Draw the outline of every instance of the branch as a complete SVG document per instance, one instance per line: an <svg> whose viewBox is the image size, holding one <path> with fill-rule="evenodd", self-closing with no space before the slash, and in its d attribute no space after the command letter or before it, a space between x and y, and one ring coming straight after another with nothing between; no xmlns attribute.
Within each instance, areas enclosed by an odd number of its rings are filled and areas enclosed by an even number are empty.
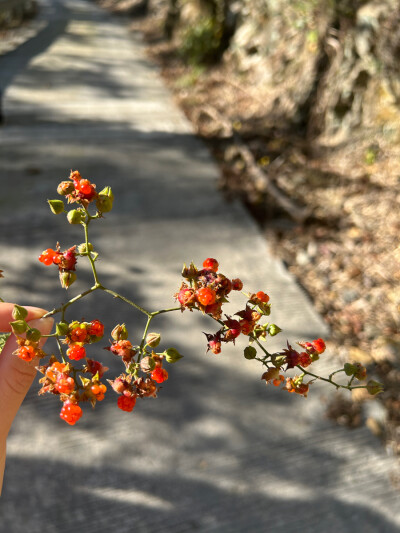
<svg viewBox="0 0 400 533"><path fill-rule="evenodd" d="M282 208L297 222L303 222L310 215L310 209L306 207L301 207L296 204L280 189L274 184L270 175L266 173L260 168L255 159L253 154L235 130L229 120L225 117L216 109L209 104L200 108L197 114L197 120L201 114L205 114L221 125L224 131L223 136L232 138L237 151L241 156L246 165L247 172L256 190L263 193L269 194L277 203ZM270 170L278 168L283 162L282 158L278 158L269 165Z"/></svg>

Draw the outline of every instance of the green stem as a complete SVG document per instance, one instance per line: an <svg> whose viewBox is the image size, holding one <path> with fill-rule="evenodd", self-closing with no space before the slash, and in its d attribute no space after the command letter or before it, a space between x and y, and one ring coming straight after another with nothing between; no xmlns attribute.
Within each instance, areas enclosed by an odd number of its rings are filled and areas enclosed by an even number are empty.
<svg viewBox="0 0 400 533"><path fill-rule="evenodd" d="M348 390L352 390L358 388L366 388L366 386L364 385L357 386L343 385L335 382L331 379L329 378L325 378L312 373L306 370L299 365L297 365L297 369L298 367L303 373L311 376L315 378L316 379L324 381L329 383L333 385L338 389L339 388L343 388Z"/></svg>
<svg viewBox="0 0 400 533"><path fill-rule="evenodd" d="M138 363L140 360L142 352L143 354L143 349L145 345L145 341L148 331L151 321L153 318L154 317L150 314L148 317L146 325L143 333L142 340L140 346L140 353L138 357Z"/></svg>
<svg viewBox="0 0 400 533"><path fill-rule="evenodd" d="M349 388L351 386L354 379L355 379L355 375L353 375L350 379L348 383Z"/></svg>
<svg viewBox="0 0 400 533"><path fill-rule="evenodd" d="M66 309L72 304L87 295L102 287L96 286L94 286L89 289L78 295L70 300L65 304L64 304L58 308L53 309L53 310L45 314L42 318L46 318L54 315L60 312L62 313L62 320L64 320L64 317Z"/></svg>
<svg viewBox="0 0 400 533"><path fill-rule="evenodd" d="M86 212L88 217L87 222L83 223L84 230L85 236L85 242L86 246L87 256L91 264L92 271L94 276L95 286L99 286L100 284L99 282L97 273L94 259L93 259L91 251L89 249L89 243L88 228L90 221L92 218L86 210Z"/></svg>
<svg viewBox="0 0 400 533"><path fill-rule="evenodd" d="M329 375L329 379L332 379L332 376L340 372L344 372L344 368L342 368L333 372Z"/></svg>
<svg viewBox="0 0 400 533"><path fill-rule="evenodd" d="M56 335L56 339L57 343L60 353L61 357L62 357L63 363L66 363L66 361L63 349L62 350L62 345L60 339L58 335Z"/></svg>
<svg viewBox="0 0 400 533"><path fill-rule="evenodd" d="M115 298L117 298L127 303L133 307L134 307L144 314L148 317L152 317L152 313L151 313L143 308L132 301L119 294L114 291L107 288L99 284L96 288L100 289L107 293L112 295Z"/></svg>
<svg viewBox="0 0 400 533"><path fill-rule="evenodd" d="M252 335L251 336L251 337L257 344L266 355L265 359L272 357L272 354L269 353L260 342L257 338Z"/></svg>
<svg viewBox="0 0 400 533"><path fill-rule="evenodd" d="M154 317L160 314L174 311L181 310L181 307L177 307L173 308L170 308L157 311L150 313L152 317Z"/></svg>

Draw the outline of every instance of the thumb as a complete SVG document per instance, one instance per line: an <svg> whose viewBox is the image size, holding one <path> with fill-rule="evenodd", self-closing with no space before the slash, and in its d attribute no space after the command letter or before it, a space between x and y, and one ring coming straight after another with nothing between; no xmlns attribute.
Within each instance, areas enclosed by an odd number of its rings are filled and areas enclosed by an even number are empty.
<svg viewBox="0 0 400 533"><path fill-rule="evenodd" d="M23 400L31 385L36 374L35 366L38 360L36 359L29 363L22 360L13 353L18 347L15 336L11 335L8 339L0 355L0 432L7 434L11 426L13 420ZM53 324L53 318L43 318L29 321L29 325L33 328L37 328L44 335L50 334ZM46 340L45 338L40 340L39 346L42 347Z"/></svg>

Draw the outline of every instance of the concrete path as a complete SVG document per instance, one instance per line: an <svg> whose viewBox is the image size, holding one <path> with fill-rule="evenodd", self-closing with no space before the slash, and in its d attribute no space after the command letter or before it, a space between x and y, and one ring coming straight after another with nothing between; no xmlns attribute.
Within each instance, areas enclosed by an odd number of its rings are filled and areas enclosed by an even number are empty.
<svg viewBox="0 0 400 533"><path fill-rule="evenodd" d="M117 409L112 394L93 411L87 408L81 421L73 429L58 419L60 404L55 398L38 398L36 384L23 405L10 436L4 489L0 509L0 533L81 533L116 531L120 533L181 533L195 531L204 533L297 532L339 533L398 532L400 527L400 499L391 480L396 464L366 428L351 431L331 425L324 417L324 406L332 391L315 385L308 400L268 388L260 381L261 369L256 362L243 360L239 347L227 349L219 356L205 355L203 331L213 331L214 325L194 312L161 316L154 328L162 332L163 346L176 346L186 357L174 367L158 399L139 402L131 415ZM191 128L160 80L157 70L146 58L139 36L130 35L123 20L113 18L85 0L58 0L45 7L49 25L28 45L0 59L0 75L5 87L5 123L0 129L1 184L0 211L0 266L7 274L0 287L2 298L50 308L66 299L54 272L37 262L38 253L60 241L63 248L82 241L81 230L50 214L45 199L55 197L55 187L74 168L101 187L111 184L115 194L115 210L95 227L91 238L102 257L98 267L101 281L151 310L173 305L172 295L180 285L180 271L183 261L201 262L208 255L219 259L223 273L243 279L249 290L265 290L272 296L273 320L285 330L270 347L282 347L287 338L292 341L326 334L326 328L296 284L271 253L258 230L241 205L226 202L216 188L218 172L204 146L193 136ZM95 294L81 301L67 318L104 319L109 327L126 320L133 338L142 331L143 318L104 294ZM78 282L69 290L72 297L91 284L89 269L80 261ZM111 376L123 370L103 350L94 348L92 355L106 360ZM330 368L328 353L322 366Z"/></svg>

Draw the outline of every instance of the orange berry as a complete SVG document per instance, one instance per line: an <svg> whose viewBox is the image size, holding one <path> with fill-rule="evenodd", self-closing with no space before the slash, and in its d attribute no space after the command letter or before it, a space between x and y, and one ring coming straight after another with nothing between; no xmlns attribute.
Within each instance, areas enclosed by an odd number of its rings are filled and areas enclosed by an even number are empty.
<svg viewBox="0 0 400 533"><path fill-rule="evenodd" d="M87 336L87 332L86 328L79 325L78 325L71 331L70 336L71 340L74 342L84 342Z"/></svg>
<svg viewBox="0 0 400 533"><path fill-rule="evenodd" d="M93 320L90 325L88 331L89 335L99 337L103 336L104 332L104 325L98 320Z"/></svg>
<svg viewBox="0 0 400 533"><path fill-rule="evenodd" d="M167 380L168 378L168 372L164 369L160 367L156 367L152 372L151 374L151 378L158 383L161 383Z"/></svg>
<svg viewBox="0 0 400 533"><path fill-rule="evenodd" d="M84 347L79 344L74 344L70 346L70 348L66 351L68 357L73 360L78 360L82 359L86 357L86 351Z"/></svg>
<svg viewBox="0 0 400 533"><path fill-rule="evenodd" d="M311 344L314 349L318 354L322 354L325 351L326 347L324 340L321 338L314 340Z"/></svg>
<svg viewBox="0 0 400 533"><path fill-rule="evenodd" d="M133 409L135 405L136 401L136 397L134 396L128 397L123 395L118 398L117 404L120 409L124 411L131 412Z"/></svg>
<svg viewBox="0 0 400 533"><path fill-rule="evenodd" d="M53 264L55 258L57 261L59 253L55 251L52 249L46 249L46 250L42 252L38 259L41 262L47 266Z"/></svg>
<svg viewBox="0 0 400 533"><path fill-rule="evenodd" d="M29 362L33 360L36 354L35 350L33 346L20 346L17 351L17 353L18 357L25 361Z"/></svg>
<svg viewBox="0 0 400 533"><path fill-rule="evenodd" d="M207 258L203 263L203 267L208 270L213 270L211 271L217 272L219 264L217 260L212 258Z"/></svg>
<svg viewBox="0 0 400 533"><path fill-rule="evenodd" d="M273 381L273 385L276 386L280 386L284 380L284 376L283 375L279 375L278 378L274 379Z"/></svg>
<svg viewBox="0 0 400 533"><path fill-rule="evenodd" d="M264 303L268 303L268 302L270 298L267 294L262 291L260 291L256 293L256 295L257 299Z"/></svg>
<svg viewBox="0 0 400 533"><path fill-rule="evenodd" d="M65 374L60 374L57 379L56 383L55 384L55 389L60 393L66 394L70 394L74 391L75 387L75 382L73 378Z"/></svg>
<svg viewBox="0 0 400 533"><path fill-rule="evenodd" d="M71 425L73 425L81 418L82 414L82 410L79 405L75 404L68 400L63 404L63 406L60 413L60 417L66 422Z"/></svg>
<svg viewBox="0 0 400 533"><path fill-rule="evenodd" d="M253 331L254 327L254 323L245 319L241 319L239 322L241 328L241 332L245 335L248 335Z"/></svg>
<svg viewBox="0 0 400 533"><path fill-rule="evenodd" d="M214 290L208 287L204 287L196 291L196 297L198 302L202 305L207 306L215 303L216 299L216 294Z"/></svg>

